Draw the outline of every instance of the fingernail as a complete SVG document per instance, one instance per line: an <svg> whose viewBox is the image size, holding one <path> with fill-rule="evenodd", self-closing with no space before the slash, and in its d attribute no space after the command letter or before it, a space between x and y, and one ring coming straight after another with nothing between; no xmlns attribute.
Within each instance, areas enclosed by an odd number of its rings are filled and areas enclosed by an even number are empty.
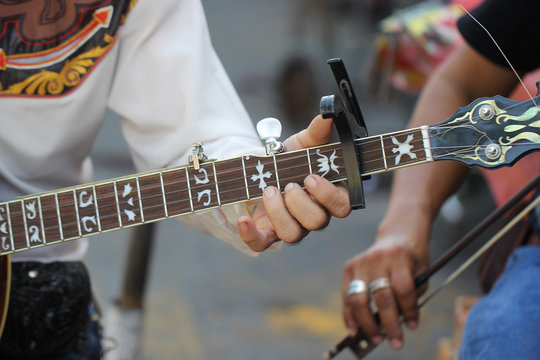
<svg viewBox="0 0 540 360"><path fill-rule="evenodd" d="M400 339L392 339L390 342L391 346L396 350L398 350L402 347L403 343Z"/></svg>
<svg viewBox="0 0 540 360"><path fill-rule="evenodd" d="M289 191L293 189L295 185L294 183L288 183L285 187L285 192Z"/></svg>
<svg viewBox="0 0 540 360"><path fill-rule="evenodd" d="M264 196L268 197L273 196L275 196L278 192L276 187L270 186L264 190Z"/></svg>
<svg viewBox="0 0 540 360"><path fill-rule="evenodd" d="M373 336L372 340L375 344L379 344L383 341L383 337L380 335L378 335L374 337Z"/></svg>
<svg viewBox="0 0 540 360"><path fill-rule="evenodd" d="M416 329L418 325L418 322L413 320L407 322L407 326L411 329Z"/></svg>
<svg viewBox="0 0 540 360"><path fill-rule="evenodd" d="M317 183L315 179L312 175L310 175L306 177L304 181L305 186L309 189L312 189L316 187Z"/></svg>
<svg viewBox="0 0 540 360"><path fill-rule="evenodd" d="M248 226L246 222L244 221L239 221L239 224L238 224L241 229L243 230L247 230Z"/></svg>

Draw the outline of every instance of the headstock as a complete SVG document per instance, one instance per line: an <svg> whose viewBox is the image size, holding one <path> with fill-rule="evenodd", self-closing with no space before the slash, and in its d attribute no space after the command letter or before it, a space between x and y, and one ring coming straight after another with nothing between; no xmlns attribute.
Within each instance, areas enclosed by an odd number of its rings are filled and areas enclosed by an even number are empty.
<svg viewBox="0 0 540 360"><path fill-rule="evenodd" d="M540 150L540 105L540 96L537 95L534 102L530 100L520 102L499 96L477 99L469 105L458 110L453 116L443 123L429 127L431 145L434 160L441 160L445 159L459 161L471 166L475 165L487 168L494 168L502 166L510 166L527 153ZM536 86L540 86L540 81Z"/></svg>

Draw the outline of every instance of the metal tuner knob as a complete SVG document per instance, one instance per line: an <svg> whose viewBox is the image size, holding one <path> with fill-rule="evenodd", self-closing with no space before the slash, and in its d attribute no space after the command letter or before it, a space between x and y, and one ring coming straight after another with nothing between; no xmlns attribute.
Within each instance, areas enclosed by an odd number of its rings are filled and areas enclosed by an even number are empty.
<svg viewBox="0 0 540 360"><path fill-rule="evenodd" d="M275 118L266 118L259 121L256 126L257 131L260 139L265 142L265 147L267 155L275 154L284 151L284 145L277 140L281 135L282 127L279 120Z"/></svg>

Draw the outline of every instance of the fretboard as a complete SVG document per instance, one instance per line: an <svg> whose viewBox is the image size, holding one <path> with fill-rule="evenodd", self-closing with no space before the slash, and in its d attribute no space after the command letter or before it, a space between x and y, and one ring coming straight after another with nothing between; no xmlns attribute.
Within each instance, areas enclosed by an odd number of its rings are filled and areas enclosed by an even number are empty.
<svg viewBox="0 0 540 360"><path fill-rule="evenodd" d="M0 204L0 256L124 228L259 198L267 186L274 186L282 190L290 182L302 184L308 174L318 174L333 182L343 181L347 179L340 142L317 147L267 156L246 155L232 159L203 162L197 170L192 165L165 169L28 196ZM362 177L421 162L432 161L426 127L360 139L356 143L362 159L360 166Z"/></svg>

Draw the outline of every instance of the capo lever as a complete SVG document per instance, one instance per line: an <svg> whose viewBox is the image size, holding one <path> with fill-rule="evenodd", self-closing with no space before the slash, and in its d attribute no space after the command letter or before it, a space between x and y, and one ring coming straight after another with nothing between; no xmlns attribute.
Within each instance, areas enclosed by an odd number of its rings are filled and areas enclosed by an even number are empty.
<svg viewBox="0 0 540 360"><path fill-rule="evenodd" d="M342 146L344 161L347 172L347 180L351 204L352 209L366 208L360 169L361 159L360 150L356 148L354 141L355 139L367 136L367 131L364 120L353 89L345 67L341 59L330 59L328 62L334 75L340 91L341 98L332 95L322 97L320 105L321 114L323 118L333 118L335 123Z"/></svg>

